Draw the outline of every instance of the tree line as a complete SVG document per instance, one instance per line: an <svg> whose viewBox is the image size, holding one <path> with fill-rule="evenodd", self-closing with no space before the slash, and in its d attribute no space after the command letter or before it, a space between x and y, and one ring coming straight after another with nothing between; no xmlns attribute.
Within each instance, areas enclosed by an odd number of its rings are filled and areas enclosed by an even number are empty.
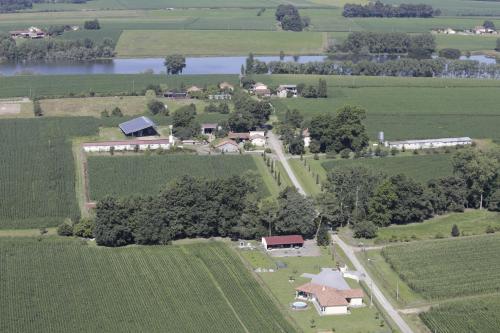
<svg viewBox="0 0 500 333"><path fill-rule="evenodd" d="M402 58L394 60L388 60L380 63L366 60L355 63L351 61L340 61L326 60L322 62L294 63L296 62L270 62L268 65L271 74L305 74L328 75L383 76L410 77L439 77L462 78L481 78L500 79L500 65L483 63L473 60L456 60L439 58L433 59L418 59Z"/></svg>
<svg viewBox="0 0 500 333"><path fill-rule="evenodd" d="M432 6L427 4L401 4L397 5L385 4L380 1L370 2L367 5L346 3L344 6L342 15L345 17L400 17L423 18L428 18L441 15L441 11L438 9L434 10Z"/></svg>
<svg viewBox="0 0 500 333"><path fill-rule="evenodd" d="M32 8L34 3L49 3L55 1L49 0L0 0L0 12L11 12L28 9ZM59 0L56 2L69 3L86 3L88 0Z"/></svg>
<svg viewBox="0 0 500 333"><path fill-rule="evenodd" d="M363 167L356 167L335 169L330 172L324 185L324 191L318 199L319 209L325 222L334 227L351 225L356 236L370 238L375 237L377 228L395 224L404 224L423 221L437 214L443 214L447 212L463 212L465 208L479 208L488 207L493 210L498 209L498 198L499 180L500 156L499 152L491 153L485 153L472 149L464 149L456 153L453 158L453 176L430 180L427 184L422 184L404 175L389 176Z"/></svg>
<svg viewBox="0 0 500 333"><path fill-rule="evenodd" d="M186 176L182 177L169 184L158 196L146 197L114 198L109 196L97 203L94 234L98 245L115 247L130 244L166 244L175 239L202 237L224 237L253 239L273 233L273 235L298 233L311 238L317 230L313 201L300 195L295 189L289 188L282 191L276 201L258 201L255 196L256 187L250 176L244 175L221 179L210 180Z"/></svg>
<svg viewBox="0 0 500 333"><path fill-rule="evenodd" d="M29 61L45 61L68 60L91 60L101 58L110 58L115 56L113 40L107 38L98 44L87 38L83 40L61 40L49 39L27 40L17 45L15 40L7 34L0 32L0 60L12 62Z"/></svg>

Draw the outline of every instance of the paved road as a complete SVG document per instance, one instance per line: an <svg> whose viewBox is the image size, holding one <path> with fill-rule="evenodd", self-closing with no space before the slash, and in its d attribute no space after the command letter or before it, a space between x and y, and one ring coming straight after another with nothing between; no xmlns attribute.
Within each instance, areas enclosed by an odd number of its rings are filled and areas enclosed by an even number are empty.
<svg viewBox="0 0 500 333"><path fill-rule="evenodd" d="M306 194L292 170L284 154L283 149L282 143L272 131L268 131L268 142L272 150L274 151L284 168L293 184L297 189L300 194L306 195Z"/></svg>
<svg viewBox="0 0 500 333"><path fill-rule="evenodd" d="M412 329L411 329L403 319L398 312L386 298L378 287L373 281L366 271L363 266L355 255L353 248L347 244L341 239L335 234L333 237L334 242L338 244L342 249L348 258L352 263L357 271L362 272L365 276L364 280L367 285L372 288L373 295L378 302L392 319L403 333L413 333Z"/></svg>

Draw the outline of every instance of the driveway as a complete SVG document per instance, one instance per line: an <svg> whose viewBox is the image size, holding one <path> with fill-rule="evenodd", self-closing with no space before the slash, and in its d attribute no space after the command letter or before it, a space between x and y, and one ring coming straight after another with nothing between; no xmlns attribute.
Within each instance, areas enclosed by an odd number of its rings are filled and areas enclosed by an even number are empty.
<svg viewBox="0 0 500 333"><path fill-rule="evenodd" d="M306 193L300 184L298 180L292 170L285 156L283 149L282 143L272 131L268 131L268 143L271 148L275 153L278 159L283 166L293 184L302 195L306 195Z"/></svg>

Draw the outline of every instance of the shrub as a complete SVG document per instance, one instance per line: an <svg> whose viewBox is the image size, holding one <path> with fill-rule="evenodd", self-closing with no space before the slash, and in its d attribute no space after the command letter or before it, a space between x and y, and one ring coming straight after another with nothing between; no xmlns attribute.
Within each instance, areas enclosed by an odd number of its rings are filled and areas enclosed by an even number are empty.
<svg viewBox="0 0 500 333"><path fill-rule="evenodd" d="M359 238L365 238L370 239L376 237L377 233L377 227L374 223L370 221L365 220L355 224L353 228L354 236L354 237Z"/></svg>
<svg viewBox="0 0 500 333"><path fill-rule="evenodd" d="M351 150L347 148L345 149L343 149L340 153L341 158L346 159L348 159L350 156Z"/></svg>
<svg viewBox="0 0 500 333"><path fill-rule="evenodd" d="M444 237L444 235L440 232L438 232L435 236L436 239L443 239Z"/></svg>
<svg viewBox="0 0 500 333"><path fill-rule="evenodd" d="M150 112L154 115L162 114L167 115L168 115L168 112L164 105L165 104L160 101L156 100L152 100L148 102L147 107Z"/></svg>
<svg viewBox="0 0 500 333"><path fill-rule="evenodd" d="M491 233L495 233L495 229L490 225L488 227L487 225L486 232L486 233L491 234Z"/></svg>
<svg viewBox="0 0 500 333"><path fill-rule="evenodd" d="M58 226L57 231L58 235L63 236L72 236L73 234L73 226L68 222L64 222Z"/></svg>
<svg viewBox="0 0 500 333"><path fill-rule="evenodd" d="M123 117L123 114L120 108L119 107L115 107L111 112L111 116L118 117Z"/></svg>
<svg viewBox="0 0 500 333"><path fill-rule="evenodd" d="M84 29L89 30L99 30L101 28L100 25L99 21L96 19L92 20L86 21L84 23Z"/></svg>
<svg viewBox="0 0 500 333"><path fill-rule="evenodd" d="M456 237L460 236L460 232L458 227L455 223L452 227L451 234L452 237Z"/></svg>
<svg viewBox="0 0 500 333"><path fill-rule="evenodd" d="M442 57L448 59L459 59L461 55L461 51L458 49L450 48L447 48L439 50L439 57Z"/></svg>
<svg viewBox="0 0 500 333"><path fill-rule="evenodd" d="M93 219L87 218L83 218L78 222L80 223L75 224L73 228L73 234L76 236L86 238L93 238L93 234L95 226L95 223Z"/></svg>

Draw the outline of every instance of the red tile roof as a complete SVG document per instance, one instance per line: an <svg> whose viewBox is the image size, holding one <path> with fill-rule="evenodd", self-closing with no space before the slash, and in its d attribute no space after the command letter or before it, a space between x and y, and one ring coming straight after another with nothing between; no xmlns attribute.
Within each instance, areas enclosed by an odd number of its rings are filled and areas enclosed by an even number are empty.
<svg viewBox="0 0 500 333"><path fill-rule="evenodd" d="M239 147L237 143L231 140L225 140L221 142L215 146L217 148L227 144L230 144L234 146Z"/></svg>
<svg viewBox="0 0 500 333"><path fill-rule="evenodd" d="M342 290L338 290L334 288L320 285L309 282L303 285L296 288L296 290L304 293L313 294L316 298L320 306L330 307L331 306L345 306L350 303L346 300L349 298L359 298L363 297L363 291L360 289Z"/></svg>
<svg viewBox="0 0 500 333"><path fill-rule="evenodd" d="M279 245L304 244L304 240L302 236L300 235L290 235L286 236L278 236L264 237L265 241L268 246Z"/></svg>

